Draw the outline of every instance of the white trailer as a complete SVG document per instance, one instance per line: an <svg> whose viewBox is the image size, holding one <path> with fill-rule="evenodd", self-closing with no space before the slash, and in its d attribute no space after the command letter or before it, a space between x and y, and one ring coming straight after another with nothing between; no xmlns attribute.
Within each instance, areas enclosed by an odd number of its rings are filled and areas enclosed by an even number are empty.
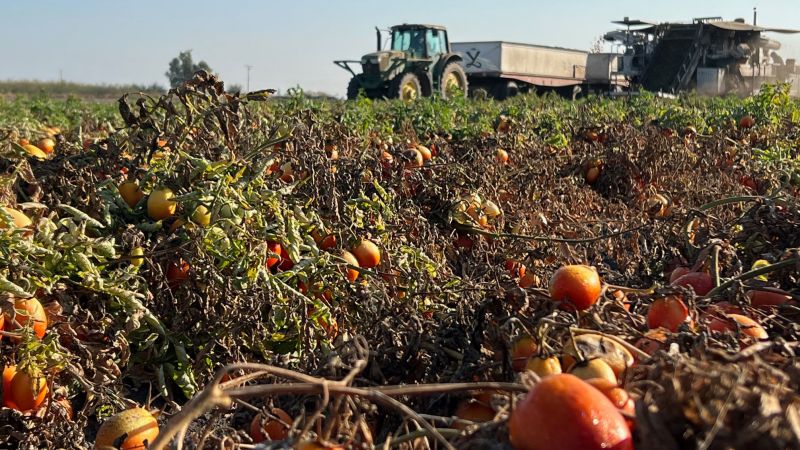
<svg viewBox="0 0 800 450"><path fill-rule="evenodd" d="M451 42L452 51L459 53L463 59L461 63L468 77L471 93L482 91L496 98L503 99L534 88L541 90L555 90L564 95L573 96L581 91L600 88L606 90L613 86L613 74L616 70L617 54L593 54L580 50L501 41L487 41L483 42Z"/></svg>

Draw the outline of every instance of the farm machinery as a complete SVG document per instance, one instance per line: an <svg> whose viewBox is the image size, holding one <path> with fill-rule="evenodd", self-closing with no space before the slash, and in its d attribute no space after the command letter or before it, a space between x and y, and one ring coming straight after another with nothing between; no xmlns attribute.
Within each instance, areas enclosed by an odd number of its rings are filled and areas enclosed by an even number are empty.
<svg viewBox="0 0 800 450"><path fill-rule="evenodd" d="M788 34L799 32L795 30L762 27L755 25L757 21L755 14L753 24L748 24L742 19L726 21L719 17L696 18L690 23L656 23L626 18L620 21L611 22L627 28L605 33L604 39L617 45L622 49L618 64L617 73L646 90L673 94L694 89L704 95L723 95L729 93L748 94L754 92L764 83L787 82L791 84L793 93L797 95L800 90L800 76L794 59L783 60L776 51L782 47L779 42L765 37L762 33L769 32Z"/></svg>
<svg viewBox="0 0 800 450"><path fill-rule="evenodd" d="M352 76L347 89L347 98L355 99L362 90L367 97L374 98L384 97L411 100L436 93L444 97L467 94L468 90L467 76L459 63L463 57L451 51L447 31L443 26L415 24L404 24L391 27L390 50L383 50L382 34L380 29L376 28L377 40L377 51L364 55L360 61L352 60L339 60L334 63L350 72ZM362 72L357 74L349 64L360 64Z"/></svg>

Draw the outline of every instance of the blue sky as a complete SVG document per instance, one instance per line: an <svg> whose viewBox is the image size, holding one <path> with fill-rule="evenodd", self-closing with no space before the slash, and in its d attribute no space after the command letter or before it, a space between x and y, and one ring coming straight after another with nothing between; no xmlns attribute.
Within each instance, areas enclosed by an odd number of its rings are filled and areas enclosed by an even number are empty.
<svg viewBox="0 0 800 450"><path fill-rule="evenodd" d="M800 28L800 8L797 0L669 0L665 1L623 0L604 2L592 0L528 1L492 0L402 0L380 2L363 0L227 1L195 0L190 1L48 0L0 0L0 79L26 79L57 80L61 69L65 80L102 83L167 83L164 74L170 59L183 49L192 49L195 59L203 59L229 83L245 84L245 64L252 64L251 89L272 87L284 90L295 85L342 95L350 74L332 64L333 59L357 59L374 48L374 27L406 22L442 23L448 27L451 40L507 40L586 49L597 36L615 27L608 22L626 16L657 21L684 20L704 16L743 17L750 22L754 5L759 9L759 25ZM772 35L784 43L783 57L800 57L800 36Z"/></svg>

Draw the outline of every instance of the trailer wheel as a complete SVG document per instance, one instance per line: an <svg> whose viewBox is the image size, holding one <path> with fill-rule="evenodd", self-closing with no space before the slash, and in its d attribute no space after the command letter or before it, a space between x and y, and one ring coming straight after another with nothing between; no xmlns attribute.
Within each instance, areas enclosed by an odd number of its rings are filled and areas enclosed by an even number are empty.
<svg viewBox="0 0 800 450"><path fill-rule="evenodd" d="M468 93L468 81L465 73L461 65L456 62L451 62L446 65L442 72L440 84L440 92L443 98L453 98L457 96L467 97Z"/></svg>
<svg viewBox="0 0 800 450"><path fill-rule="evenodd" d="M413 101L422 96L422 87L419 79L416 74L409 72L395 78L392 83L389 91L390 97L398 98L404 101Z"/></svg>
<svg viewBox="0 0 800 450"><path fill-rule="evenodd" d="M358 98L359 92L362 87L364 78L363 74L357 74L352 78L348 84L347 91L347 98L351 100Z"/></svg>
<svg viewBox="0 0 800 450"><path fill-rule="evenodd" d="M516 96L520 91L519 87L515 81L509 81L502 81L495 86L495 97L499 100L504 100L508 98Z"/></svg>

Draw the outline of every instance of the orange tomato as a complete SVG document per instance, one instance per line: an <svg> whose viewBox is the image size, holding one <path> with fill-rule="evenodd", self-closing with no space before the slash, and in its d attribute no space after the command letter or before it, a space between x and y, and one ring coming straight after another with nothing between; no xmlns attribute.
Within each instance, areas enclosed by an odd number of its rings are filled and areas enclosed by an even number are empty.
<svg viewBox="0 0 800 450"><path fill-rule="evenodd" d="M625 420L616 407L603 393L573 375L567 374L559 374L544 378L533 386L528 393L511 413L508 423L509 437L514 450L581 450L596 449L619 450L632 450L633 446L631 432Z"/></svg>
<svg viewBox="0 0 800 450"><path fill-rule="evenodd" d="M460 403L454 413L454 416L463 420L479 423L491 421L495 418L496 413L491 406L473 399L466 399ZM458 429L466 428L466 424L457 423L453 426Z"/></svg>
<svg viewBox="0 0 800 450"><path fill-rule="evenodd" d="M426 147L421 145L416 145L416 149L422 156L423 157L423 161L427 161L431 159L432 158L432 154L431 150Z"/></svg>
<svg viewBox="0 0 800 450"><path fill-rule="evenodd" d="M517 260L513 259L507 259L504 265L505 269L509 272L509 275L513 278L524 277L526 272L526 268L524 264L523 264Z"/></svg>
<svg viewBox="0 0 800 450"><path fill-rule="evenodd" d="M691 287L698 296L704 296L714 288L713 281L710 275L704 272L691 272L677 278L673 282L669 283L674 286Z"/></svg>
<svg viewBox="0 0 800 450"><path fill-rule="evenodd" d="M532 273L527 273L521 277L518 284L521 288L526 289L533 286L538 286L540 283L540 278L536 274Z"/></svg>
<svg viewBox="0 0 800 450"><path fill-rule="evenodd" d="M335 235L330 234L321 239L319 244L319 248L324 251L329 250L335 247L337 243L337 239Z"/></svg>
<svg viewBox="0 0 800 450"><path fill-rule="evenodd" d="M159 428L156 420L150 412L140 407L136 407L118 413L105 421L98 430L95 442L94 449L115 448L122 450L144 450L156 439L159 433Z"/></svg>
<svg viewBox="0 0 800 450"><path fill-rule="evenodd" d="M340 255L342 259L344 259L346 263L352 266L360 267L359 263L355 256L351 253L345 250L343 250ZM343 268L344 273L349 281L353 282L357 279L359 275L359 271L348 267Z"/></svg>
<svg viewBox="0 0 800 450"><path fill-rule="evenodd" d="M595 378L602 378L614 383L617 383L617 378L610 365L600 358L596 358L574 363L568 372L584 380Z"/></svg>
<svg viewBox="0 0 800 450"><path fill-rule="evenodd" d="M760 340L767 339L769 336L762 326L752 318L738 314L728 314L723 317L712 317L708 324L708 330L722 333L731 332L735 332L738 328L743 334L752 338Z"/></svg>
<svg viewBox="0 0 800 450"><path fill-rule="evenodd" d="M18 410L23 411L28 411L38 409L44 401L48 392L47 381L40 373L23 371L17 371L11 380L9 387L10 400L16 405Z"/></svg>
<svg viewBox="0 0 800 450"><path fill-rule="evenodd" d="M511 353L512 369L516 372L521 372L525 370L528 359L535 354L539 347L531 336L522 336L513 343L511 347Z"/></svg>
<svg viewBox="0 0 800 450"><path fill-rule="evenodd" d="M505 150L501 149L497 149L496 151L496 155L495 156L497 161L501 164L506 164L509 160L509 155Z"/></svg>
<svg viewBox="0 0 800 450"><path fill-rule="evenodd" d="M17 366L11 365L4 368L2 374L2 392L3 396L2 398L4 407L15 409L19 410L20 409L12 399L11 382L17 372Z"/></svg>
<svg viewBox="0 0 800 450"><path fill-rule="evenodd" d="M748 299L749 299L752 306L758 308L767 309L780 306L793 299L792 296L787 293L783 293L770 291L754 290L748 290L745 294Z"/></svg>
<svg viewBox="0 0 800 450"><path fill-rule="evenodd" d="M596 303L600 295L602 289L600 279L595 268L590 266L582 265L569 265L562 267L556 271L550 280L549 289L550 296L552 300L559 303L563 309L572 310L586 310Z"/></svg>
<svg viewBox="0 0 800 450"><path fill-rule="evenodd" d="M627 416L635 416L635 401L626 390L615 383L602 378L592 378L594 379L584 380L605 395L621 412L625 413L626 417L626 421L632 430L634 423L633 419Z"/></svg>
<svg viewBox="0 0 800 450"><path fill-rule="evenodd" d="M38 141L36 145L39 149L41 149L44 153L49 154L53 153L55 147L55 143L52 139L48 138L43 138Z"/></svg>
<svg viewBox="0 0 800 450"><path fill-rule="evenodd" d="M293 421L289 415L283 410L279 408L272 408L270 411L271 416L264 421L263 413L258 413L251 422L250 429L250 435L255 444L268 440L277 441L287 439Z"/></svg>
<svg viewBox="0 0 800 450"><path fill-rule="evenodd" d="M283 252L282 246L277 242L273 241L269 241L267 245L270 254L267 258L266 264L267 268L271 268L280 262L280 258Z"/></svg>
<svg viewBox="0 0 800 450"><path fill-rule="evenodd" d="M381 255L380 250L376 244L371 241L366 239L362 239L357 246L352 249L352 253L358 261L360 267L367 269L373 268L380 264L380 257Z"/></svg>
<svg viewBox="0 0 800 450"><path fill-rule="evenodd" d="M12 208L6 207L2 207L4 211L12 217L13 221L14 227L19 228L26 228L32 225L31 219L22 212L18 210ZM0 228L7 228L7 225L2 217L0 217Z"/></svg>
<svg viewBox="0 0 800 450"><path fill-rule="evenodd" d="M141 200L145 195L143 191L139 188L138 182L134 181L127 181L122 183L118 186L118 190L120 194L123 199L129 206L129 207L134 208Z"/></svg>
<svg viewBox="0 0 800 450"><path fill-rule="evenodd" d="M562 367L558 358L554 356L547 357L533 356L527 360L525 370L534 372L537 376L543 377L562 373Z"/></svg>
<svg viewBox="0 0 800 450"><path fill-rule="evenodd" d="M14 307L16 315L12 321L10 316L6 316L4 320L6 323L4 328L8 331L13 331L19 328L17 323L23 326L31 325L36 336L40 339L44 336L48 325L48 320L44 309L40 302L35 298L22 299L17 297L14 301Z"/></svg>
<svg viewBox="0 0 800 450"><path fill-rule="evenodd" d="M681 325L689 320L690 315L688 308L681 298L676 296L667 296L667 297L656 299L650 306L647 317L648 328L653 329L661 327L673 332L676 332Z"/></svg>
<svg viewBox="0 0 800 450"><path fill-rule="evenodd" d="M294 267L294 263L291 259L285 247L281 247L281 255L280 253L281 259L278 265L278 270L284 271L289 270Z"/></svg>

